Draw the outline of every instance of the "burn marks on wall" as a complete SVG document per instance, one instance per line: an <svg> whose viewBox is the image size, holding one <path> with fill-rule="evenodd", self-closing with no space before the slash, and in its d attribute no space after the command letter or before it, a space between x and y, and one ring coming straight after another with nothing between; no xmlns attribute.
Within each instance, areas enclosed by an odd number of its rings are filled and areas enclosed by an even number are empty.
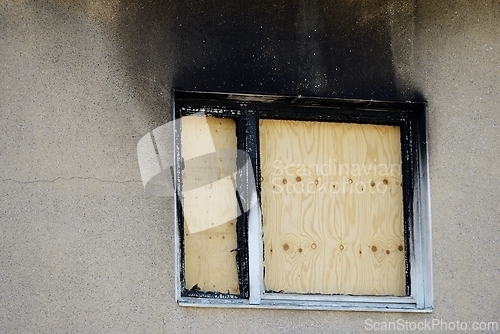
<svg viewBox="0 0 500 334"><path fill-rule="evenodd" d="M174 84L184 89L243 91L291 94L376 98L390 98L396 95L391 57L388 13L382 12L386 5L382 2L365 7L345 1L334 6L327 1L288 1L274 1L272 5L262 1L236 2L229 5L217 5L199 2L196 10L180 8L177 16L182 22L175 26L177 54L185 60L185 68L176 76Z"/></svg>
<svg viewBox="0 0 500 334"><path fill-rule="evenodd" d="M213 0L191 0L187 1L152 2L148 4L130 3L122 6L120 27L124 32L123 52L129 60L130 82L145 99L146 108L154 106L160 111L170 107L170 89L240 92L256 92L277 94L384 99L408 99L408 90L398 89L396 71L402 67L394 63L394 56L409 65L409 60L400 57L412 53L394 51L399 45L393 43L394 22L401 22L393 18L399 14L390 0L355 2L346 0L334 2L323 0L278 0L271 2L260 0L231 1ZM412 46L407 44L402 44L405 49ZM408 0L408 6L412 6L413 1ZM405 16L404 20L412 18Z"/></svg>

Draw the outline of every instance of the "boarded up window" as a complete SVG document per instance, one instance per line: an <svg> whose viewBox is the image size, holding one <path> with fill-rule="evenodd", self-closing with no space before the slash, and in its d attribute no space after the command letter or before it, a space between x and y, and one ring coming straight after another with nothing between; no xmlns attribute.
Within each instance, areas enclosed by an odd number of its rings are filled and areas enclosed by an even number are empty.
<svg viewBox="0 0 500 334"><path fill-rule="evenodd" d="M432 309L432 286L428 181L427 142L425 128L425 104L217 93L175 92L175 169L178 260L177 299L182 305L202 305L296 308L412 311Z"/></svg>

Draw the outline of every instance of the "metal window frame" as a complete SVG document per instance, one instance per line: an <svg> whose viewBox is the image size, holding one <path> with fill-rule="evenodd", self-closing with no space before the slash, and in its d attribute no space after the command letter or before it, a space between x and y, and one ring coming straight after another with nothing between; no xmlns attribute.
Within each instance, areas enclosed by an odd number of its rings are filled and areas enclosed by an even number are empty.
<svg viewBox="0 0 500 334"><path fill-rule="evenodd" d="M432 263L429 170L428 155L427 113L426 102L399 102L351 99L321 98L311 97L181 91L174 91L174 119L202 112L208 116L233 118L236 122L238 149L246 151L251 161L251 166L240 163L237 182L241 182L240 193L236 195L249 202L260 197L260 175L258 125L259 119L276 119L306 121L344 122L351 123L397 125L401 127L405 245L407 297L382 296L321 295L266 293L264 288L263 269L262 217L260 210L260 201L237 220L238 255L237 260L240 289L240 295L232 295L213 292L187 291L184 282L184 256L182 202L182 168L181 127L180 122L175 122L174 133L174 149L175 157L174 176L177 192L175 196L175 210L176 224L175 235L176 257L176 300L182 306L272 308L330 310L384 311L405 312L431 312L433 308ZM244 186L249 177L254 177L257 185L257 193Z"/></svg>

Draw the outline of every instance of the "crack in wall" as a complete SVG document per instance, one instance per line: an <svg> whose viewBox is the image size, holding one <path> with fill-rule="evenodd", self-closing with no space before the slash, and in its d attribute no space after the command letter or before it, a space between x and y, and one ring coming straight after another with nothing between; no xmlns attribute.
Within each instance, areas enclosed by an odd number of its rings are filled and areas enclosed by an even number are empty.
<svg viewBox="0 0 500 334"><path fill-rule="evenodd" d="M47 183L54 183L60 180L66 181L75 180L94 180L105 183L118 183L122 184L129 183L142 183L142 180L124 180L120 181L112 180L106 180L95 177L86 177L75 176L71 177L59 177L49 180L50 179L45 179L25 181L7 178L0 177L1 182L12 182L20 184L24 184Z"/></svg>

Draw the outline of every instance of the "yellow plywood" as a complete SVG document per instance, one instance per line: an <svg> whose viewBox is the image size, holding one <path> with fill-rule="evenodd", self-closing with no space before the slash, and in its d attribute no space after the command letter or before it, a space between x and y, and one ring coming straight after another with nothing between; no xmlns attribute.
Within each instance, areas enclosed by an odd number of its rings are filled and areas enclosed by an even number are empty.
<svg viewBox="0 0 500 334"><path fill-rule="evenodd" d="M302 293L373 295L405 295L405 272L400 130L397 126L273 120L260 120L260 146L262 185L262 200L265 283L266 290Z"/></svg>
<svg viewBox="0 0 500 334"><path fill-rule="evenodd" d="M182 118L182 154L186 165L182 175L184 190L183 194L184 232L184 254L186 287L190 289L196 286L201 290L235 294L239 292L238 280L235 256L236 252L230 252L237 248L236 237L236 218L238 213L233 181L231 177L236 170L236 162L235 158L236 148L235 124L233 120L207 117L190 116Z"/></svg>

